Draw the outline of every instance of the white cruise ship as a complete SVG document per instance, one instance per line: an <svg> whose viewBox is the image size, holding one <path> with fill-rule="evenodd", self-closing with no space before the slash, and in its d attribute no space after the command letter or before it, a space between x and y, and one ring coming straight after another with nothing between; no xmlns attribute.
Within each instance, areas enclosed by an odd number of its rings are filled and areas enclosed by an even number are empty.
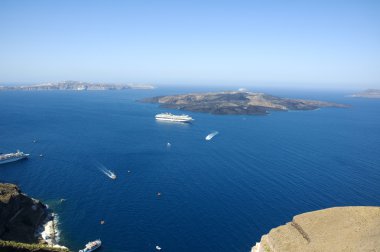
<svg viewBox="0 0 380 252"><path fill-rule="evenodd" d="M78 251L80 252L90 252L94 251L100 247L101 245L102 244L100 239L93 241L86 244L85 248L81 250Z"/></svg>
<svg viewBox="0 0 380 252"><path fill-rule="evenodd" d="M30 155L19 151L18 149L17 152L13 153L5 154L0 154L0 164L12 162L22 159L26 158Z"/></svg>
<svg viewBox="0 0 380 252"><path fill-rule="evenodd" d="M163 121L181 122L190 122L194 120L193 118L187 115L174 115L170 113L160 113L162 114L158 114L155 116L156 120Z"/></svg>

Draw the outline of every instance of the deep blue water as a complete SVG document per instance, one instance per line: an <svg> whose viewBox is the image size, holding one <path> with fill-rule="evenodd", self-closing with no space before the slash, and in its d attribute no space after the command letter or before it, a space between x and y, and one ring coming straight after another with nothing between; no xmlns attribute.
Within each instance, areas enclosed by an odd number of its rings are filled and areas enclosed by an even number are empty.
<svg viewBox="0 0 380 252"><path fill-rule="evenodd" d="M357 205L380 205L380 100L344 98L344 92L270 91L274 94L302 98L311 98L352 104L350 109L323 109L315 111L289 112L277 112L267 116L217 116L199 113L188 113L196 119L191 125L155 122L154 114L164 111L155 105L138 103L136 99L162 94L182 93L188 90L158 89L153 91L59 92L0 92L0 153L19 149L32 155L29 159L0 166L0 181L17 183L24 192L49 204L60 217L61 243L76 251L88 241L101 238L104 245L101 251L155 251L155 245L161 246L163 251L219 252L248 251L255 242L272 228L290 221L292 216L307 211L336 206ZM103 175L98 169L100 163L117 174L118 178L114 181ZM221 133L208 142L203 137L215 129ZM61 205L60 198L68 199ZM166 142L171 142L171 148L167 148ZM100 220L105 220L106 224L100 225ZM157 198L157 192L163 195Z"/></svg>

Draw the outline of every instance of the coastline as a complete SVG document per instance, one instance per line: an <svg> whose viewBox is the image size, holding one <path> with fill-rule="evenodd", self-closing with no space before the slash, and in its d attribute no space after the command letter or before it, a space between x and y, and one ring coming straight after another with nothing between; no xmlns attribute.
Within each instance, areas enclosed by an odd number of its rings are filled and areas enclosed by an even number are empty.
<svg viewBox="0 0 380 252"><path fill-rule="evenodd" d="M48 214L44 222L40 228L39 227L38 234L36 234L40 237L42 242L47 244L49 246L56 248L68 249L67 247L60 245L59 246L60 236L60 232L58 228L58 223L59 219L57 214L53 213L48 213ZM47 209L49 209L47 205L46 204Z"/></svg>
<svg viewBox="0 0 380 252"><path fill-rule="evenodd" d="M48 205L44 204L40 201L25 194L19 189L17 185L6 183L0 183L0 251L39 252L68 252L69 249L58 244L59 240L59 232L57 228L58 218L48 207Z"/></svg>

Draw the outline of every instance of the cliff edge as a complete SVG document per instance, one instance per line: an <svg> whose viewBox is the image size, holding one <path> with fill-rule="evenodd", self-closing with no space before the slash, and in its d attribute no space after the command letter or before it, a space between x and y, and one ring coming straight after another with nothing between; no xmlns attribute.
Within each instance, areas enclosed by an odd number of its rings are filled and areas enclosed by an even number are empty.
<svg viewBox="0 0 380 252"><path fill-rule="evenodd" d="M376 252L380 251L380 207L354 206L356 207L337 207L316 211L306 213L295 216L291 222L273 229L267 234L262 236L261 241L252 248L251 252L312 252L338 252L361 251Z"/></svg>
<svg viewBox="0 0 380 252"><path fill-rule="evenodd" d="M37 200L29 197L21 192L17 186L12 184L0 183L0 251L68 251L67 249L55 248L49 246L43 241L39 230L46 220L49 214L46 206Z"/></svg>

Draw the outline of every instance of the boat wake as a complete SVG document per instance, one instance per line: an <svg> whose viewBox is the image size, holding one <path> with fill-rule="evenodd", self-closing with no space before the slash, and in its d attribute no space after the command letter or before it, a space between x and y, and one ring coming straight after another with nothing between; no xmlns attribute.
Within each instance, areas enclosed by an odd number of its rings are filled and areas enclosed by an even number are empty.
<svg viewBox="0 0 380 252"><path fill-rule="evenodd" d="M210 140L220 132L217 131L215 131L209 134L205 137L205 140L209 141Z"/></svg>
<svg viewBox="0 0 380 252"><path fill-rule="evenodd" d="M110 170L105 167L104 165L100 164L98 164L98 168L101 172L107 176L112 179L116 179L116 174Z"/></svg>

